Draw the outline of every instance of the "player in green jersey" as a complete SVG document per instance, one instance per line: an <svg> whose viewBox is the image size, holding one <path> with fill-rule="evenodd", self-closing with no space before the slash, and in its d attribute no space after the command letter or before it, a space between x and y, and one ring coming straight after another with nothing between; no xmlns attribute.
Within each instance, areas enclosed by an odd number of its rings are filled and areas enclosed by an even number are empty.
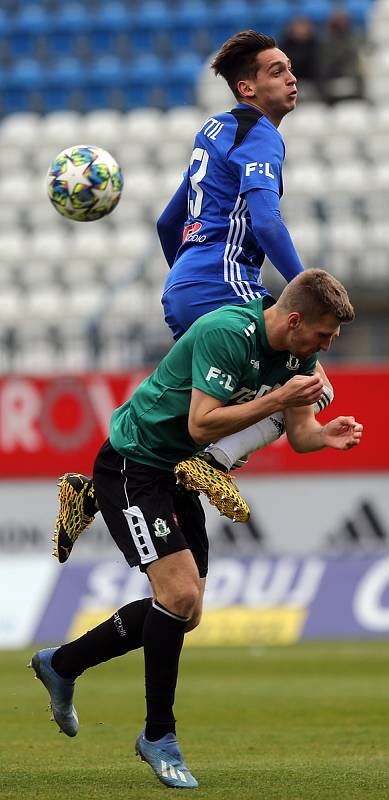
<svg viewBox="0 0 389 800"><path fill-rule="evenodd" d="M322 378L314 371L317 351L327 351L339 334L341 325L355 317L345 289L337 280L322 270L311 270L298 275L285 288L277 302L261 297L244 306L224 307L200 318L169 352L152 375L139 386L132 398L113 413L109 437L97 455L93 475L99 507L114 539L130 566L138 566L149 578L153 596L129 603L100 625L72 643L35 652L30 664L50 694L54 718L67 736L77 735L78 719L73 704L74 679L90 667L143 646L144 651L147 716L146 725L136 740L136 753L151 766L158 778L168 787L195 788L198 784L186 765L177 741L173 707L181 650L185 633L199 624L208 565L208 546L204 515L197 493L177 485L173 467L182 457L193 456L208 443L233 432L240 431L279 410L285 414L286 433L293 448L302 453L329 447L347 451L359 443L363 427L351 416L341 416L321 426L312 410L322 391Z"/></svg>

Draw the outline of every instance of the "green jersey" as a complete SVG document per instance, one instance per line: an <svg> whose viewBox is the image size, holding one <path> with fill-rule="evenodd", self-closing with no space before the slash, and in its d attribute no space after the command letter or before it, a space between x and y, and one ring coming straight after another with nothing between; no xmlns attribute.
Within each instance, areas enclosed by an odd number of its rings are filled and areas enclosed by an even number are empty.
<svg viewBox="0 0 389 800"><path fill-rule="evenodd" d="M197 319L183 336L178 340L153 373L139 385L132 397L112 414L110 429L110 440L113 447L121 454L135 461L171 471L178 461L190 457L201 449L192 439L188 430L188 419L192 388L196 388L228 405L246 402L262 395L283 384L296 374L313 375L316 363L316 355L301 361L287 351L276 351L270 347L267 337L263 313L265 308L275 303L272 298L262 297L240 306L224 306Z"/></svg>

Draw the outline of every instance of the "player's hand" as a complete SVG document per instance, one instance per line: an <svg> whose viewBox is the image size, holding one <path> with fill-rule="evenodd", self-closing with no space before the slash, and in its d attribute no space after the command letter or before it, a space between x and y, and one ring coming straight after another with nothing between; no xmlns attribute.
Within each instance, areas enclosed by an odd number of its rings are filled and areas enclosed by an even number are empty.
<svg viewBox="0 0 389 800"><path fill-rule="evenodd" d="M278 390L281 395L282 408L296 407L314 404L320 399L323 387L323 380L317 372L312 376L296 375L288 381Z"/></svg>
<svg viewBox="0 0 389 800"><path fill-rule="evenodd" d="M351 416L340 416L323 426L322 433L323 444L334 449L347 450L359 444L363 433L363 425L355 421L355 418Z"/></svg>

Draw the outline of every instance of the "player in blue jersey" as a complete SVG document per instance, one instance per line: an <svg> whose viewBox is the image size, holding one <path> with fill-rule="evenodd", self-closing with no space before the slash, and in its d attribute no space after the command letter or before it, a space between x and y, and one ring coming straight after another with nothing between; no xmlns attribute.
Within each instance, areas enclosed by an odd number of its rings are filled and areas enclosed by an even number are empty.
<svg viewBox="0 0 389 800"><path fill-rule="evenodd" d="M280 199L283 193L282 174L285 146L278 128L284 116L295 108L297 96L296 81L286 54L279 50L273 38L254 31L243 31L226 42L212 63L213 70L225 78L238 101L235 108L207 120L196 135L190 163L180 186L157 222L157 228L164 254L171 269L166 282L162 299L166 319L176 339L183 334L194 320L203 314L227 303L242 304L268 292L261 282L261 267L266 255L287 281L302 271L303 267L280 214Z"/></svg>
<svg viewBox="0 0 389 800"><path fill-rule="evenodd" d="M178 189L157 222L157 229L166 259L171 269L165 284L162 300L166 320L175 338L179 338L198 316L226 304L241 304L268 293L261 280L261 267L266 256L288 282L304 269L280 213L280 199L283 193L282 166L285 154L285 146L278 128L283 118L296 107L297 89L289 58L277 46L273 38L250 29L235 35L225 43L212 62L214 73L224 77L238 102L233 110L208 118L196 136L189 166ZM278 438L283 430L283 417L279 414L261 422L256 426L216 444L209 449L212 462L229 470L246 454L262 447ZM319 370L324 381L323 395L315 411L320 411L332 401L333 390L319 364Z"/></svg>
<svg viewBox="0 0 389 800"><path fill-rule="evenodd" d="M199 316L227 304L244 304L268 292L261 282L261 267L266 254L287 282L304 270L280 213L280 199L282 195L282 165L285 153L284 143L278 128L284 116L295 108L297 95L296 81L287 55L280 50L272 37L250 30L236 34L225 43L213 61L213 70L224 77L237 99L237 106L231 110L208 119L196 135L190 163L180 186L158 220L157 228L163 251L170 268L162 299L166 319L175 339L179 338ZM91 522L96 511L93 482L75 473L67 473L60 483L60 511L56 521L55 554L65 562L79 533ZM247 453L262 447L278 438L283 430L283 414L276 414L251 428L229 437L209 448L207 459L227 470ZM329 404L334 394L322 370L323 395L317 406L317 411Z"/></svg>

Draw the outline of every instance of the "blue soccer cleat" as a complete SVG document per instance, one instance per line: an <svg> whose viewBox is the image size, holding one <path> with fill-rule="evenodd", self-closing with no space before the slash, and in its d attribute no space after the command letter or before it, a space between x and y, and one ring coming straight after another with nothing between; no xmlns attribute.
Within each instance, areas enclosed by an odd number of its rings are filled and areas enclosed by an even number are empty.
<svg viewBox="0 0 389 800"><path fill-rule="evenodd" d="M136 740L135 749L135 753L144 761L150 765L161 782L169 788L174 788L193 789L198 787L198 782L192 775L185 764L176 737L173 733L169 733L157 741L151 742L146 739L143 730Z"/></svg>
<svg viewBox="0 0 389 800"><path fill-rule="evenodd" d="M51 665L52 657L58 648L48 648L39 651L34 654L28 666L33 668L38 679L42 681L49 693L51 701L52 718L56 721L59 727L64 733L70 737L76 736L79 728L79 724L77 714L72 702L75 682L71 679L61 677L54 669Z"/></svg>

